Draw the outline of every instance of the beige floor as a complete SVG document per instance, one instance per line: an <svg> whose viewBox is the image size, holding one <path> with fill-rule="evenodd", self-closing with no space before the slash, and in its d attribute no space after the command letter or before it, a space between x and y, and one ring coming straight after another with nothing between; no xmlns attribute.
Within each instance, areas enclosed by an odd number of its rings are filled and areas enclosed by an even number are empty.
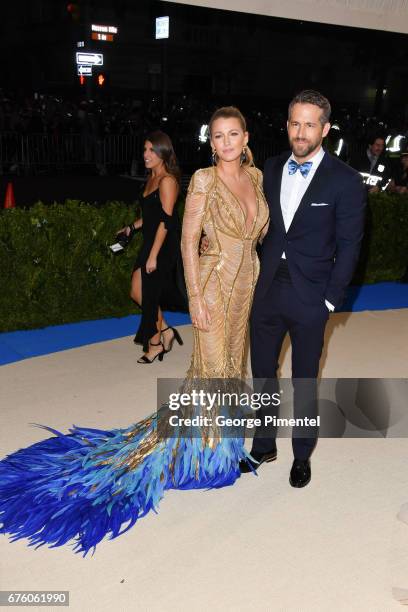
<svg viewBox="0 0 408 612"><path fill-rule="evenodd" d="M310 486L296 491L287 484L291 457L290 440L280 440L278 461L261 468L258 478L248 474L232 487L216 491L167 492L158 515L150 514L124 536L99 546L94 556L84 559L67 548L32 550L22 542L10 544L5 537L0 538L0 590L70 590L71 610L176 611L228 610L235 611L384 611L401 609L394 597L408 598L408 524L395 518L402 504L408 501L408 446L405 439L321 439L312 460L313 476ZM28 425L35 422L66 430L72 423L103 428L125 426L150 412L155 403L156 377L183 377L191 349L191 328L181 328L185 344L182 350L178 347L160 364L140 366L135 363L140 351L128 338L93 345L0 367L1 455L43 438L44 432ZM327 331L327 347L322 366L323 377L408 377L408 310L331 315ZM285 345L282 374L290 374L290 348Z"/></svg>

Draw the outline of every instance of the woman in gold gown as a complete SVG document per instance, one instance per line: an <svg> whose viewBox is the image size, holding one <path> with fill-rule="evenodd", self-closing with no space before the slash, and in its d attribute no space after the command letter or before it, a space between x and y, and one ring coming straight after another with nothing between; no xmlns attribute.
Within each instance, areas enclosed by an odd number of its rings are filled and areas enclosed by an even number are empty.
<svg viewBox="0 0 408 612"><path fill-rule="evenodd" d="M72 541L75 550L85 554L107 536L114 538L130 528L138 519L157 507L166 489L185 489L219 487L233 484L240 474L239 462L248 456L242 436L227 436L210 426L176 433L168 428L169 410L165 404L157 413L125 429L103 430L73 427L68 435L51 429L55 436L14 453L0 462L0 533L8 533L14 540L27 537L32 545L58 546ZM190 367L182 387L185 392L220 379L226 381L241 379L245 376L248 321L259 265L256 250L257 242L267 230L268 208L263 195L261 173L253 166L244 117L235 107L228 107L217 110L209 124L215 166L196 171L189 186L183 222L182 250L191 317L194 327L194 348ZM205 410L204 406L183 408L183 416L192 416ZM199 244L203 231L207 237L208 247L199 258Z"/></svg>
<svg viewBox="0 0 408 612"><path fill-rule="evenodd" d="M245 377L248 322L254 289L259 271L259 263L256 251L257 242L268 221L268 208L262 192L262 173L251 164L252 158L246 143L245 130L233 109L220 109L210 123L210 129L219 131L220 144L212 137L214 158L219 162L212 167L197 171L192 178L189 189L183 222L182 249L190 312L194 324L194 346L189 376L205 378L241 378ZM209 246L199 259L198 245L202 232L207 236ZM230 147L230 139L238 140L238 147ZM229 146L227 153L223 153L225 141ZM247 196L248 204L241 202ZM208 314L210 323L205 324Z"/></svg>

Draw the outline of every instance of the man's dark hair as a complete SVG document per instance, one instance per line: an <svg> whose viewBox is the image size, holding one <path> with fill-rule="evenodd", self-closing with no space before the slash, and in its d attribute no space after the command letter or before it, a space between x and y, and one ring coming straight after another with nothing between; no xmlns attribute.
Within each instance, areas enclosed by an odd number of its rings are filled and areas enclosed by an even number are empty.
<svg viewBox="0 0 408 612"><path fill-rule="evenodd" d="M384 144L386 139L384 133L380 133L376 132L378 133L373 133L368 140L368 144L370 145L374 144L377 139L380 139L384 141Z"/></svg>
<svg viewBox="0 0 408 612"><path fill-rule="evenodd" d="M314 90L303 90L295 96L292 100L289 105L288 112L288 117L290 118L292 109L295 104L312 104L318 106L322 110L322 114L320 118L321 125L324 125L329 122L331 113L331 107L330 103L327 98L320 93Z"/></svg>

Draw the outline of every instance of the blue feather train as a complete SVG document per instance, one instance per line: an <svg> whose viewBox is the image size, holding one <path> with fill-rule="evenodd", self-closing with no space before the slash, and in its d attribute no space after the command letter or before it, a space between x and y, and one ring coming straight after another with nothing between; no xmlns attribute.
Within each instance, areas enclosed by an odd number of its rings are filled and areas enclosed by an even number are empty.
<svg viewBox="0 0 408 612"><path fill-rule="evenodd" d="M73 427L67 435L47 427L55 436L13 453L0 462L0 533L10 534L12 541L27 537L31 545L37 547L46 544L53 548L73 541L74 550L85 555L107 535L112 539L126 531L151 510L155 511L166 489L183 489L216 488L233 484L240 474L238 462L248 456L241 439L233 438L221 439L214 448L203 444L200 438L171 438L159 440L157 436L157 418L152 416L126 429L102 430Z"/></svg>

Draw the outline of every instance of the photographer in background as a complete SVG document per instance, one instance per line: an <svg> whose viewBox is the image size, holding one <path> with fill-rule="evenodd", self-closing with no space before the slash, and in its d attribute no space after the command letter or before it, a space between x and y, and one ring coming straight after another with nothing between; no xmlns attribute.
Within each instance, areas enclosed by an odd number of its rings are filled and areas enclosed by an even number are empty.
<svg viewBox="0 0 408 612"><path fill-rule="evenodd" d="M358 171L363 177L365 183L370 193L377 193L386 188L390 180L391 172L390 164L385 155L385 140L383 136L376 134L370 139L367 150L361 155L356 156L350 160L349 165Z"/></svg>

